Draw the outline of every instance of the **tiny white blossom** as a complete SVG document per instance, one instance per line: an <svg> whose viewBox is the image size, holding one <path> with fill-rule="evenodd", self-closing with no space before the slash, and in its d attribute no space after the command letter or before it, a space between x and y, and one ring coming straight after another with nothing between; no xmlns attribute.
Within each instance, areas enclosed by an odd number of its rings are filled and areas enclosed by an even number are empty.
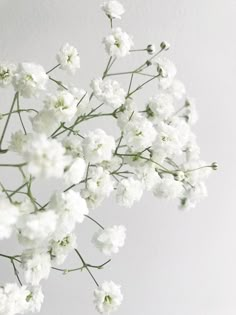
<svg viewBox="0 0 236 315"><path fill-rule="evenodd" d="M37 134L30 138L24 147L23 156L28 164L27 165L27 169L29 173L33 176L38 177L48 178L53 177L62 177L66 166L68 163L68 157L64 156L65 150L61 143L54 139L47 139L47 136L44 134Z"/></svg>
<svg viewBox="0 0 236 315"><path fill-rule="evenodd" d="M84 159L78 157L78 158L73 159L72 163L66 168L64 175L65 184L70 185L79 183L82 179L85 173L86 168L86 164L84 160Z"/></svg>
<svg viewBox="0 0 236 315"><path fill-rule="evenodd" d="M113 181L108 171L103 169L102 167L95 167L97 168L92 168L89 172L89 178L87 181L87 189L91 192L107 197L108 197L113 190Z"/></svg>
<svg viewBox="0 0 236 315"><path fill-rule="evenodd" d="M105 45L106 52L107 52L109 56L120 58L125 56L128 55L130 50L134 44L132 39L127 33L122 31L121 28L113 28L111 34L104 38L103 42Z"/></svg>
<svg viewBox="0 0 236 315"><path fill-rule="evenodd" d="M95 290L94 293L95 300L94 301L96 308L101 314L109 314L112 312L116 311L121 304L122 300L123 300L123 296L121 292L120 286L111 281L109 282L106 281Z"/></svg>
<svg viewBox="0 0 236 315"><path fill-rule="evenodd" d="M17 67L13 64L4 62L5 63L0 63L0 87L5 87L11 84L16 68Z"/></svg>
<svg viewBox="0 0 236 315"><path fill-rule="evenodd" d="M21 257L21 266L24 272L24 275L26 283L35 286L39 285L40 281L48 278L50 273L51 267L51 261L49 253L39 249L35 250L33 250L29 249L29 250L24 251Z"/></svg>
<svg viewBox="0 0 236 315"><path fill-rule="evenodd" d="M170 157L174 155L180 155L182 152L182 145L181 138L178 136L177 129L173 126L169 124L162 122L161 122L156 126L157 134L156 139L154 145L154 150L158 151L159 150L165 152L166 156Z"/></svg>
<svg viewBox="0 0 236 315"><path fill-rule="evenodd" d="M40 312L41 308L42 305L44 300L44 296L42 290L40 286L34 286L31 288L29 288L30 292L31 293L27 296L28 308L29 311L34 313L35 312Z"/></svg>
<svg viewBox="0 0 236 315"><path fill-rule="evenodd" d="M52 209L54 209L58 216L58 222L57 227L55 233L55 237L59 239L63 238L74 230L76 223L82 223L84 219L84 216L88 214L88 210L86 202L80 195L80 193L73 190L68 191L63 193L56 192L51 198L49 205Z"/></svg>
<svg viewBox="0 0 236 315"><path fill-rule="evenodd" d="M51 237L55 230L57 225L58 216L56 214L53 210L47 210L45 211L39 211L34 213L22 215L17 226L18 230L18 235L19 241L28 247L31 246L35 246L44 243L47 239Z"/></svg>
<svg viewBox="0 0 236 315"><path fill-rule="evenodd" d="M108 256L110 256L114 253L118 253L119 249L124 246L126 235L126 228L123 226L115 226L117 225L110 227L103 230L101 230L95 233L92 241L93 241L94 245L104 254Z"/></svg>
<svg viewBox="0 0 236 315"><path fill-rule="evenodd" d="M125 11L123 5L119 2L115 0L109 0L107 1L106 1L101 5L102 9L105 13L110 19L121 19L122 14L123 15Z"/></svg>
<svg viewBox="0 0 236 315"><path fill-rule="evenodd" d="M184 191L183 184L180 182L175 180L173 176L168 174L169 175L165 175L165 177L160 180L162 181L159 182L154 186L153 191L154 195L157 197L168 199L173 199L181 197Z"/></svg>
<svg viewBox="0 0 236 315"><path fill-rule="evenodd" d="M146 118L139 114L140 115L132 116L132 118L125 126L123 131L124 137L124 139L129 148L131 148L136 151L140 151L147 148L151 146L154 141L156 137L157 133L152 123Z"/></svg>
<svg viewBox="0 0 236 315"><path fill-rule="evenodd" d="M27 301L28 296L30 295L30 291L28 290L26 286L19 286L15 283L8 283L1 287L0 288L0 315L9 315L24 314L28 309L29 305Z"/></svg>
<svg viewBox="0 0 236 315"><path fill-rule="evenodd" d="M55 116L56 116L59 122L69 122L75 116L77 109L77 101L73 95L67 91L60 91L55 95L48 95L45 101L45 107L47 110L51 110L55 112Z"/></svg>
<svg viewBox="0 0 236 315"><path fill-rule="evenodd" d="M93 209L99 206L105 198L109 196L114 189L114 181L112 180L110 175L108 171L103 169L102 167L95 167L97 168L92 168L89 170L87 183L86 184L86 188L82 191L82 195L86 200L89 208Z"/></svg>
<svg viewBox="0 0 236 315"><path fill-rule="evenodd" d="M108 136L102 129L96 129L96 130L88 132L83 141L83 147L85 160L91 163L100 163L107 160L109 161L112 157L112 154L115 149L115 141L113 137L112 136Z"/></svg>
<svg viewBox="0 0 236 315"><path fill-rule="evenodd" d="M135 179L131 177L122 180L118 185L116 193L116 199L118 204L125 207L131 207L135 201L139 201L141 199L143 192L143 185L140 181Z"/></svg>
<svg viewBox="0 0 236 315"><path fill-rule="evenodd" d="M150 162L146 162L142 165L143 166L136 169L138 179L140 179L143 183L145 187L146 190L148 191L152 190L152 189L161 179L157 171L156 170L156 166L154 163Z"/></svg>
<svg viewBox="0 0 236 315"><path fill-rule="evenodd" d="M77 136L75 136L71 135L70 137L66 137L66 138L62 140L63 147L65 148L66 152L66 153L74 158L79 157L83 158L83 154L82 139Z"/></svg>
<svg viewBox="0 0 236 315"><path fill-rule="evenodd" d="M115 109L116 109L125 103L125 99L126 93L120 86L120 85L117 81L111 80L103 80L100 78L92 80L91 84L91 88L93 89L94 94L97 98L99 100Z"/></svg>
<svg viewBox="0 0 236 315"><path fill-rule="evenodd" d="M50 135L58 128L59 124L58 120L54 111L52 110L43 109L42 111L41 111L32 118L31 117L32 129L37 133L44 133L49 136Z"/></svg>
<svg viewBox="0 0 236 315"><path fill-rule="evenodd" d="M149 119L154 121L158 119L159 120L165 120L169 118L174 112L173 99L170 94L164 93L160 93L155 96L150 98L147 104L146 109L146 113Z"/></svg>
<svg viewBox="0 0 236 315"><path fill-rule="evenodd" d="M19 208L11 203L8 199L4 197L0 197L0 240L9 238L11 235L14 227L18 219L19 215Z"/></svg>
<svg viewBox="0 0 236 315"><path fill-rule="evenodd" d="M63 264L69 254L76 246L76 236L73 234L68 234L62 239L56 240L52 240L49 246L50 248L50 252L52 261L59 265Z"/></svg>
<svg viewBox="0 0 236 315"><path fill-rule="evenodd" d="M26 98L29 98L33 96L38 96L40 91L44 91L49 78L44 69L41 65L37 65L33 63L22 63L18 65L16 72L13 79L13 84L14 86L16 91L19 91L20 95L21 95Z"/></svg>
<svg viewBox="0 0 236 315"><path fill-rule="evenodd" d="M25 144L27 143L27 140L28 136L24 134L22 130L19 130L18 132L12 133L11 138L9 145L9 150L13 151L14 152L21 153Z"/></svg>
<svg viewBox="0 0 236 315"><path fill-rule="evenodd" d="M60 65L60 68L69 72L70 73L74 74L80 67L80 58L78 52L76 48L67 43L62 46L57 55L57 60Z"/></svg>

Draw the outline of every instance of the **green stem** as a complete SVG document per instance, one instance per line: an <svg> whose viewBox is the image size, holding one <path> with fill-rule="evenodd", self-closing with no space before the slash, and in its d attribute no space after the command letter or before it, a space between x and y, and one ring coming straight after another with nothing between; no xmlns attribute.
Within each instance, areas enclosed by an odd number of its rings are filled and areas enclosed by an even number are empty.
<svg viewBox="0 0 236 315"><path fill-rule="evenodd" d="M17 98L18 92L16 92L13 99L9 114L8 116L4 127L3 130L0 140L0 151L1 149L3 140L8 126L12 112L13 112L14 106Z"/></svg>
<svg viewBox="0 0 236 315"><path fill-rule="evenodd" d="M79 257L84 267L88 272L93 280L97 286L98 288L99 286L99 285L92 273L86 263L81 255L77 249L75 249L75 251Z"/></svg>
<svg viewBox="0 0 236 315"><path fill-rule="evenodd" d="M59 64L55 66L45 73L47 74L51 73L53 71L61 65Z"/></svg>
<svg viewBox="0 0 236 315"><path fill-rule="evenodd" d="M98 222L90 216L89 215L85 215L85 217L97 224L100 228L104 230L104 227Z"/></svg>

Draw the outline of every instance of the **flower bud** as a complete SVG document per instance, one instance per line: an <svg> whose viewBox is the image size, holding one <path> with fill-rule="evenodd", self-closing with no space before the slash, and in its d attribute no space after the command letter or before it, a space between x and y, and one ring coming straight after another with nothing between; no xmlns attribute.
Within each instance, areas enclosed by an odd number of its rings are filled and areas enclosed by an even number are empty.
<svg viewBox="0 0 236 315"><path fill-rule="evenodd" d="M161 66L162 65L157 64L157 71L160 75L161 77L166 78L168 75L167 71Z"/></svg>
<svg viewBox="0 0 236 315"><path fill-rule="evenodd" d="M183 181L185 179L185 175L183 171L177 171L174 175L174 179L177 181Z"/></svg>
<svg viewBox="0 0 236 315"><path fill-rule="evenodd" d="M152 64L152 62L148 60L147 59L146 64L147 66L151 66Z"/></svg>
<svg viewBox="0 0 236 315"><path fill-rule="evenodd" d="M156 51L155 45L151 44L148 45L146 51L147 49L148 54L153 55Z"/></svg>
<svg viewBox="0 0 236 315"><path fill-rule="evenodd" d="M211 166L213 170L217 170L218 168L218 163L217 162L213 162L211 165Z"/></svg>
<svg viewBox="0 0 236 315"><path fill-rule="evenodd" d="M162 41L160 45L161 49L166 50L168 50L170 48L170 44L168 42L164 41L163 42Z"/></svg>

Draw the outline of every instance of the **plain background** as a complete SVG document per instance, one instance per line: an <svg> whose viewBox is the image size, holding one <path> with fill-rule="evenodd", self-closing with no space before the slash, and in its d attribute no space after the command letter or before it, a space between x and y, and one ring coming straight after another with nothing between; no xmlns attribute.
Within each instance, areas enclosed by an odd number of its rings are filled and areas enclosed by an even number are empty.
<svg viewBox="0 0 236 315"><path fill-rule="evenodd" d="M123 0L127 12L121 22L115 22L133 36L137 48L142 48L151 43L159 44L163 39L171 43L171 50L168 54L178 67L178 77L185 82L190 95L195 97L201 119L195 127L201 149L203 159L210 162L217 160L221 168L208 181L209 197L194 210L187 213L180 212L174 202L159 201L149 194L145 195L142 200L131 209L118 208L112 200L106 201L100 209L95 210L92 215L106 225L123 223L129 231L126 245L105 270L94 272L99 282L111 279L122 285L125 300L116 315L136 314L165 315L236 315L236 276L235 179L236 148L235 137L235 94L236 48L235 34L236 24L236 0ZM99 75L103 71L107 58L100 40L109 32L109 23L99 8L101 2L97 0L0 0L0 59L15 61L32 61L43 64L46 70L55 65L55 54L60 46L67 41L80 49L82 67L73 80L80 87L87 88L90 79ZM43 284L46 298L40 315L96 314L92 301L93 282L86 272L70 274L65 276L53 271L49 280ZM89 263L101 264L105 259L91 245L90 240L96 226L86 221L78 230L79 248ZM0 282L13 280L11 267L2 259L0 265ZM116 70L131 68L146 56L129 57L120 63ZM1 251L14 254L14 243L1 244ZM66 264L67 267L80 265L77 257L72 255ZM10 173L2 174L8 184L14 181L14 174ZM41 185L41 195L46 197L48 188ZM5 104L5 98L0 95L0 112ZM54 74L60 79L60 71Z"/></svg>

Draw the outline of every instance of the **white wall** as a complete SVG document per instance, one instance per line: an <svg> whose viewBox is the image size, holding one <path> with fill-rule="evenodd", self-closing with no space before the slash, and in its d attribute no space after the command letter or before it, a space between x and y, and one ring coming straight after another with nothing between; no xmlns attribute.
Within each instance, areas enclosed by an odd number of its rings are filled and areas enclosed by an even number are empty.
<svg viewBox="0 0 236 315"><path fill-rule="evenodd" d="M169 55L177 65L179 70L179 78L185 82L190 95L196 98L200 115L199 123L195 128L202 151L202 158L208 161L218 160L221 169L212 175L208 183L209 197L192 212L184 213L178 211L174 203L161 202L150 195L145 195L141 202L129 210L120 208L110 200L100 209L92 214L106 224L123 223L128 227L128 239L125 247L106 270L96 272L97 280L110 279L122 284L125 297L124 303L117 314L154 315L236 315L236 288L235 165L236 161L235 122L236 107L235 99L236 47L235 35L236 23L236 0L123 0L127 11L121 23L122 27L133 36L137 47L143 47L149 43L158 43L163 40L169 41L173 46ZM15 61L27 60L42 63L47 70L54 65L54 56L61 44L67 41L79 47L83 67L75 79L79 86L86 88L90 78L99 75L104 67L106 59L101 42L102 37L109 31L109 25L99 8L100 0L40 0L0 0L0 58ZM41 314L55 314L59 315L76 314L96 314L92 304L93 283L86 272L64 276L54 272L45 286L46 299ZM90 240L94 227L90 222L86 222L79 233L79 243L81 250L91 263L99 263L103 261L103 257L94 253ZM12 269L1 259L0 264L0 281L11 280ZM121 70L126 64L129 68L138 61L138 57L121 62ZM13 243L2 248L14 254ZM76 257L72 257L67 265L77 266ZM0 97L0 110L5 100ZM42 195L47 192L42 189Z"/></svg>

